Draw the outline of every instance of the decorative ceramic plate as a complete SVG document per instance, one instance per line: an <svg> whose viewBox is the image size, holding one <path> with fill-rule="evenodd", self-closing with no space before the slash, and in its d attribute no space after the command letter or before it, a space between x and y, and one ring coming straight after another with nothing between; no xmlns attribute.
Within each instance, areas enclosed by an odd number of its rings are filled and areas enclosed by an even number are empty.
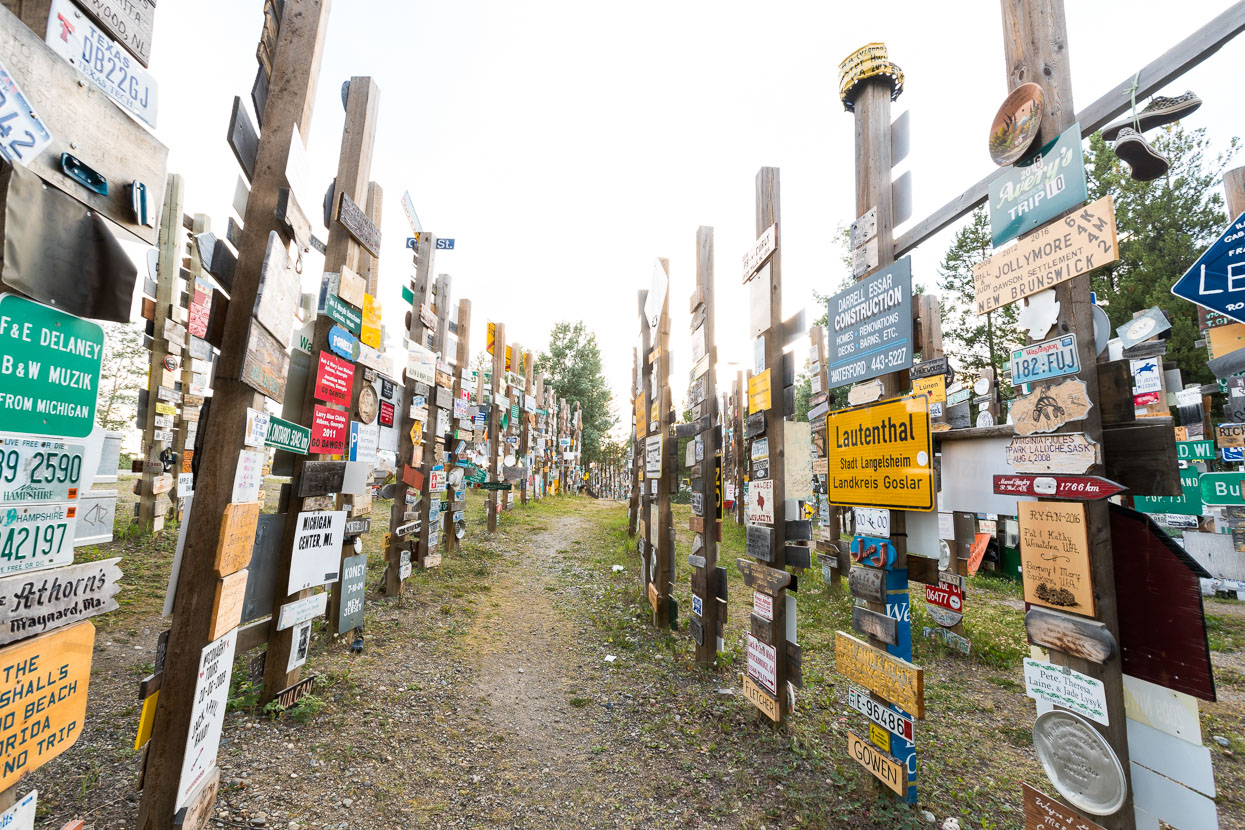
<svg viewBox="0 0 1245 830"><path fill-rule="evenodd" d="M992 159L998 166L1009 166L1023 158L1037 136L1044 111L1044 102L1041 87L1035 83L1027 83L1018 87L1010 93L996 114L989 137L989 151Z"/></svg>

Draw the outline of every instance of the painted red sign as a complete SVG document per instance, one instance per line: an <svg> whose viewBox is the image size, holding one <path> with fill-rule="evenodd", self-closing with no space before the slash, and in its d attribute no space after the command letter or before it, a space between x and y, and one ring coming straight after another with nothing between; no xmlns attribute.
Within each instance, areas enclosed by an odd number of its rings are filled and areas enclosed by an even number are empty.
<svg viewBox="0 0 1245 830"><path fill-rule="evenodd" d="M999 495L1032 496L1086 501L1104 499L1124 491L1126 488L1108 479L1097 476L1054 476L1011 474L1011 475L993 475L994 492Z"/></svg>
<svg viewBox="0 0 1245 830"><path fill-rule="evenodd" d="M1134 406L1147 406L1160 403L1160 393L1156 391L1141 393L1133 395Z"/></svg>
<svg viewBox="0 0 1245 830"><path fill-rule="evenodd" d="M354 364L322 351L319 356L319 363L314 394L317 399L346 406L350 405L351 394L354 376ZM312 452L316 452L313 446Z"/></svg>
<svg viewBox="0 0 1245 830"><path fill-rule="evenodd" d="M314 411L312 433L309 451L313 454L341 454L345 453L349 422L348 413L318 404L315 404Z"/></svg>
<svg viewBox="0 0 1245 830"><path fill-rule="evenodd" d="M206 292L196 290L189 306L188 328L190 335L205 339L210 316L211 302L211 295Z"/></svg>
<svg viewBox="0 0 1245 830"><path fill-rule="evenodd" d="M395 407L394 405L385 401L381 401L379 407L379 420L381 425L392 427L394 423Z"/></svg>
<svg viewBox="0 0 1245 830"><path fill-rule="evenodd" d="M927 603L956 613L963 613L963 595L960 586L949 583L943 582L936 586L925 584L925 595Z"/></svg>

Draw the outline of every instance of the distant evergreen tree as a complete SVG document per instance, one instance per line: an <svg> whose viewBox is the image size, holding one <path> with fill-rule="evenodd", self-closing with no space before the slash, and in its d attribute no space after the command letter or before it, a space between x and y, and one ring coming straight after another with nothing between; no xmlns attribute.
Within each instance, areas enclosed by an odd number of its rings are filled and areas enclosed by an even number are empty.
<svg viewBox="0 0 1245 830"><path fill-rule="evenodd" d="M558 396L570 401L570 410L573 416L575 401L582 406L583 463L587 464L602 459L602 441L617 421L610 410L611 394L603 374L601 356L595 333L589 332L582 321L571 323L563 321L556 324L550 335L549 349L538 356L534 365L536 372L550 378L550 384Z"/></svg>

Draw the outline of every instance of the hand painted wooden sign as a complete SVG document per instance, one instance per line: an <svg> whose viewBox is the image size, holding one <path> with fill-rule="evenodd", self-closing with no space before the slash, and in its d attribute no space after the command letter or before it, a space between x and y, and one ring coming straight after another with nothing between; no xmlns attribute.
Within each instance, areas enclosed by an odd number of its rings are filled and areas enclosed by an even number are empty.
<svg viewBox="0 0 1245 830"><path fill-rule="evenodd" d="M319 355L319 360L314 395L319 400L344 406L350 406L354 375L354 365L322 350Z"/></svg>
<svg viewBox="0 0 1245 830"><path fill-rule="evenodd" d="M1029 642L1044 648L1057 650L1067 654L1101 664L1113 658L1117 652L1116 640L1103 623L1068 615L1038 607L1032 607L1025 613L1025 627Z"/></svg>
<svg viewBox="0 0 1245 830"><path fill-rule="evenodd" d="M7 789L17 783L22 776L39 768L72 746L81 735L85 719L95 628L88 620L0 650L0 741L4 747L4 763L0 768L0 789ZM31 686L40 685L38 696L31 697Z"/></svg>
<svg viewBox="0 0 1245 830"><path fill-rule="evenodd" d="M1091 582L1085 505L1076 503L1042 502L1023 502L1018 504L1020 543L1025 599L1029 603L1073 612L1092 617L1095 612L1094 587Z"/></svg>
<svg viewBox="0 0 1245 830"><path fill-rule="evenodd" d="M778 591L785 588L794 591L798 583L795 576L786 571L762 565L747 559L739 558L737 562L737 567L743 576L745 585L773 596L777 596Z"/></svg>
<svg viewBox="0 0 1245 830"><path fill-rule="evenodd" d="M860 564L876 568L884 568L893 566L897 558L897 553L895 548L889 540L862 536L855 536L850 543L850 554L853 560Z"/></svg>
<svg viewBox="0 0 1245 830"><path fill-rule="evenodd" d="M1084 420L1093 406L1088 396L1085 382L1078 379L1069 379L1057 384L1045 383L1028 395L1013 401L1010 413L1017 435L1028 435L1036 433L1049 433L1070 422Z"/></svg>
<svg viewBox="0 0 1245 830"><path fill-rule="evenodd" d="M286 380L289 374L289 356L282 345L258 323L252 319L249 328L245 354L240 379L250 387L279 403L284 401Z"/></svg>
<svg viewBox="0 0 1245 830"><path fill-rule="evenodd" d="M1061 219L1050 223L1019 239L1017 244L997 253L974 267L975 305L977 314L983 314L1119 260L1115 216L1111 196L1104 197Z"/></svg>
<svg viewBox="0 0 1245 830"><path fill-rule="evenodd" d="M346 192L340 191L338 196L335 220L361 245L374 257L380 257L381 232L368 216L366 212L354 202Z"/></svg>
<svg viewBox="0 0 1245 830"><path fill-rule="evenodd" d="M208 637L214 640L226 632L237 627L241 620L246 591L248 571L244 569L217 580Z"/></svg>
<svg viewBox="0 0 1245 830"><path fill-rule="evenodd" d="M999 495L1036 496L1070 500L1090 501L1104 499L1122 492L1127 488L1105 478L1097 476L1046 476L1017 474L1013 475L997 475L993 476L994 492Z"/></svg>
<svg viewBox="0 0 1245 830"><path fill-rule="evenodd" d="M1 294L0 299L0 388L0 431L83 438L93 430L104 341L102 328L98 325L13 294Z"/></svg>
<svg viewBox="0 0 1245 830"><path fill-rule="evenodd" d="M885 614L874 612L859 606L852 606L852 624L854 630L865 635L872 636L891 646L898 645L898 623L896 619Z"/></svg>
<svg viewBox="0 0 1245 830"><path fill-rule="evenodd" d="M778 249L776 224L772 224L764 231L749 250L742 256L743 274L743 283L749 282L759 269L772 255Z"/></svg>
<svg viewBox="0 0 1245 830"><path fill-rule="evenodd" d="M778 702L775 696L771 695L746 673L743 677L743 688L744 696L774 722L779 722L781 718L779 713Z"/></svg>
<svg viewBox="0 0 1245 830"><path fill-rule="evenodd" d="M118 608L114 598L120 589L118 581L123 575L117 565L120 557L0 579L0 644L5 644L69 625Z"/></svg>
<svg viewBox="0 0 1245 830"><path fill-rule="evenodd" d="M886 602L885 571L860 567L852 567L849 573L849 589L853 597L870 602L882 603Z"/></svg>
<svg viewBox="0 0 1245 830"><path fill-rule="evenodd" d="M1022 783L1025 826L1026 830L1105 830L1101 826L1092 821L1081 816L1062 803L1043 794L1027 784Z"/></svg>
<svg viewBox="0 0 1245 830"><path fill-rule="evenodd" d="M839 630L835 640L835 657L838 671L857 683L907 711L919 719L924 719L924 699L923 670L909 662L883 652Z"/></svg>
<svg viewBox="0 0 1245 830"><path fill-rule="evenodd" d="M1101 447L1083 433L1057 433L1048 435L1019 436L1012 439L1006 450L1006 462L1018 473L1061 473L1076 474L1083 473L1092 466L1101 462Z"/></svg>
<svg viewBox="0 0 1245 830"><path fill-rule="evenodd" d="M850 730L848 734L849 741L848 750L851 757L888 787L902 797L907 794L908 777L906 767L890 755L874 747Z"/></svg>

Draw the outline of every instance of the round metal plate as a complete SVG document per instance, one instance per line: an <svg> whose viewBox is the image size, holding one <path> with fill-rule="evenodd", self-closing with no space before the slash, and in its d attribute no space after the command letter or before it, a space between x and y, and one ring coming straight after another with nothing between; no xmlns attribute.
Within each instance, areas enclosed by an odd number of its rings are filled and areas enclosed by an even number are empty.
<svg viewBox="0 0 1245 830"><path fill-rule="evenodd" d="M991 159L999 166L1009 166L1022 159L1038 135L1044 109L1042 88L1036 83L1027 83L1018 87L1009 94L996 114L990 131L988 146Z"/></svg>
<svg viewBox="0 0 1245 830"><path fill-rule="evenodd" d="M940 571L949 571L951 567L951 563L952 557L950 545L946 540L940 540L939 565Z"/></svg>
<svg viewBox="0 0 1245 830"><path fill-rule="evenodd" d="M461 520L454 523L454 531L456 539L462 539L465 535L465 521Z"/></svg>
<svg viewBox="0 0 1245 830"><path fill-rule="evenodd" d="M360 388L357 405L358 413L361 421L366 424L371 424L376 420L379 409L379 399L375 388L365 383Z"/></svg>
<svg viewBox="0 0 1245 830"><path fill-rule="evenodd" d="M1092 305L1092 315L1094 326L1095 346L1097 355L1107 349L1111 333L1111 328L1109 319L1105 311L1097 305Z"/></svg>
<svg viewBox="0 0 1245 830"><path fill-rule="evenodd" d="M1114 814L1124 803L1127 793L1127 784L1121 763L1108 743L1089 721L1073 713L1056 709L1044 713L1036 719L1033 729L1034 749L1049 779L1059 793L1078 809L1096 815Z"/></svg>

